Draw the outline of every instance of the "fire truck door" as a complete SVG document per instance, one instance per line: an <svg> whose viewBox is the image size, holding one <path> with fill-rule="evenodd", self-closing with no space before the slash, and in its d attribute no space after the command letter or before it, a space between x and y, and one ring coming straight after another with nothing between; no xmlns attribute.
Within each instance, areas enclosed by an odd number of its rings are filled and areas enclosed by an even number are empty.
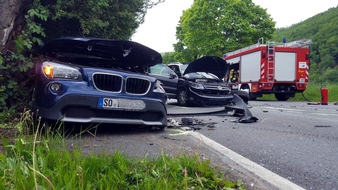
<svg viewBox="0 0 338 190"><path fill-rule="evenodd" d="M275 52L275 80L278 81L289 81L291 82L295 80L296 78L296 53L288 52Z"/></svg>
<svg viewBox="0 0 338 190"><path fill-rule="evenodd" d="M250 82L259 81L260 77L260 75L261 69L260 71L261 65L261 52L259 51L256 52L248 54L242 56L241 62L240 71L241 82Z"/></svg>

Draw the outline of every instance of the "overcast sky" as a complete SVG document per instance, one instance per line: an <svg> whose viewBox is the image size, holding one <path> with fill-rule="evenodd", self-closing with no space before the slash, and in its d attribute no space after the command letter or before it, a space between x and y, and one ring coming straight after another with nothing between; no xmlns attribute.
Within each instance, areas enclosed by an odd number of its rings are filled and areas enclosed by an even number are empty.
<svg viewBox="0 0 338 190"><path fill-rule="evenodd" d="M165 2L157 5L157 6L149 10L145 18L145 22L138 28L136 33L132 38L132 40L140 43L160 52L170 52L174 50L172 44L176 43L176 39L175 34L178 23L183 10L190 8L194 0L165 0ZM251 0L256 4L266 9L276 23L276 27L286 27L305 20L308 18L325 11L332 7L336 7L338 4L338 0Z"/></svg>

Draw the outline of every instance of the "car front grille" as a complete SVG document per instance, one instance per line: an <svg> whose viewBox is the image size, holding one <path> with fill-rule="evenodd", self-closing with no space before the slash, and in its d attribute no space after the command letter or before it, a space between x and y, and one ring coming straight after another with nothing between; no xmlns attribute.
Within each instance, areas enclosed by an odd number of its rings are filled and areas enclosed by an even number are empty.
<svg viewBox="0 0 338 190"><path fill-rule="evenodd" d="M224 91L229 91L230 89L228 86L222 85L215 83L207 84L209 83L204 83L204 85L205 89L209 90Z"/></svg>
<svg viewBox="0 0 338 190"><path fill-rule="evenodd" d="M230 93L231 92L229 87L218 83L205 83L203 84L205 89L201 90L193 89L194 92L198 94L206 96L221 97L229 95Z"/></svg>
<svg viewBox="0 0 338 190"><path fill-rule="evenodd" d="M221 97L228 96L230 94L230 90L223 91L215 90L202 90L192 89L194 92L200 95L214 97Z"/></svg>
<svg viewBox="0 0 338 190"><path fill-rule="evenodd" d="M123 84L125 84L125 92L129 94L141 95L145 94L149 91L151 84L149 80L141 78L133 77L128 77L125 79L125 83L123 83L123 77L119 75L112 74L106 73L94 73L93 76L93 82L96 89L103 91L118 93L123 91Z"/></svg>
<svg viewBox="0 0 338 190"><path fill-rule="evenodd" d="M100 73L94 73L93 76L93 80L95 87L99 90L113 92L121 92L122 88L122 76L110 74Z"/></svg>
<svg viewBox="0 0 338 190"><path fill-rule="evenodd" d="M126 81L126 93L135 94L146 94L148 91L150 87L150 81L145 79L136 78L132 77L128 77Z"/></svg>

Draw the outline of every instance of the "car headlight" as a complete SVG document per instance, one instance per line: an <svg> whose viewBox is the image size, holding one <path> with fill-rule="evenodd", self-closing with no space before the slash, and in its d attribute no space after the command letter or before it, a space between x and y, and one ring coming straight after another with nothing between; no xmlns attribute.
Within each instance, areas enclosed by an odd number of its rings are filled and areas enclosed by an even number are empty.
<svg viewBox="0 0 338 190"><path fill-rule="evenodd" d="M43 62L42 67L43 72L47 78L55 78L72 79L80 79L82 76L78 69L60 64L59 64L52 62Z"/></svg>
<svg viewBox="0 0 338 190"><path fill-rule="evenodd" d="M164 93L165 93L165 91L163 87L162 88L162 84L158 79L155 84L153 92Z"/></svg>
<svg viewBox="0 0 338 190"><path fill-rule="evenodd" d="M193 88L201 90L205 89L204 88L203 84L199 83L190 82L190 87Z"/></svg>

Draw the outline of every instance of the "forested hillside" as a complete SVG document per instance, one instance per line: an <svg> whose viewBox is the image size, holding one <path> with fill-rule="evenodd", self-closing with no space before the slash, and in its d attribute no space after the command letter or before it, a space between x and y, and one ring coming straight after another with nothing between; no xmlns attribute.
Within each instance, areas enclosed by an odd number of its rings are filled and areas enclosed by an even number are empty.
<svg viewBox="0 0 338 190"><path fill-rule="evenodd" d="M303 39L312 39L313 43L310 47L311 53L311 65L310 80L313 82L325 83L326 82L338 82L338 6L314 16L304 21L286 28L278 28L274 36L274 41L281 41L282 37L286 37L288 41Z"/></svg>

